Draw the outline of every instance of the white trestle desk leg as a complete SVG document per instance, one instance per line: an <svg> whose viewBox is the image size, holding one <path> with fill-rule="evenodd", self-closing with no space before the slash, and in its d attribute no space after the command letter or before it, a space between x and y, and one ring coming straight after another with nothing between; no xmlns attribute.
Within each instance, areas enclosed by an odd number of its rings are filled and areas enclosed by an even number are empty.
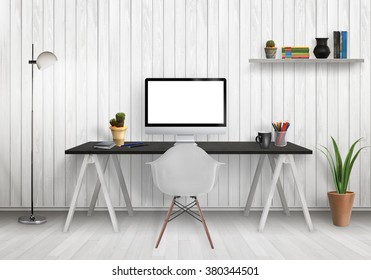
<svg viewBox="0 0 371 280"><path fill-rule="evenodd" d="M305 197L302 186L299 182L299 177L296 165L294 159L293 155L289 155L289 159L291 168L294 178L298 192L300 200L301 200L303 212L306 222L310 231L313 231L313 226L310 215L308 209Z"/></svg>
<svg viewBox="0 0 371 280"><path fill-rule="evenodd" d="M87 216L91 216L93 211L94 211L100 190L101 184L99 178L97 178L97 180L92 197L91 201L87 215ZM104 161L103 168L103 172L104 174L106 170L108 165L109 157L111 156L107 156L106 160Z"/></svg>
<svg viewBox="0 0 371 280"><path fill-rule="evenodd" d="M98 175L98 177L101 183L101 187L105 200L111 219L113 227L115 232L118 232L119 230L116 216L112 205L111 202L106 184L104 180L103 170L102 169L100 163L98 159L98 156L94 154L93 157Z"/></svg>
<svg viewBox="0 0 371 280"><path fill-rule="evenodd" d="M261 175L261 173L263 165L266 155L265 154L261 154L263 155L260 155L258 163L254 176L253 180L248 197L245 208L244 213L245 216L248 216L250 209L252 205L253 200L256 190L260 175Z"/></svg>
<svg viewBox="0 0 371 280"><path fill-rule="evenodd" d="M286 155L279 155L277 164L274 171L269 194L260 220L259 227L259 232L263 232L267 218L270 208L273 198L274 193L276 186L282 167L283 163L285 159Z"/></svg>
<svg viewBox="0 0 371 280"><path fill-rule="evenodd" d="M82 180L84 176L89 159L90 155L85 155L80 171L75 188L72 199L71 203L67 217L63 231L63 232L67 232L69 229L74 213L75 210L78 197L81 187Z"/></svg>
<svg viewBox="0 0 371 280"><path fill-rule="evenodd" d="M133 216L133 210L127 188L120 164L118 158L119 157L115 154L114 154L112 155L111 155L116 171L119 181L120 185L124 198L126 206L128 210L128 214L129 216Z"/></svg>
<svg viewBox="0 0 371 280"><path fill-rule="evenodd" d="M284 193L282 185L280 178L278 178L277 184L277 188L279 195L284 211L286 215L286 216L290 216L289 210L286 199ZM271 167L273 173L275 169L275 160L274 156L270 155L268 157L269 159L270 165Z"/></svg>

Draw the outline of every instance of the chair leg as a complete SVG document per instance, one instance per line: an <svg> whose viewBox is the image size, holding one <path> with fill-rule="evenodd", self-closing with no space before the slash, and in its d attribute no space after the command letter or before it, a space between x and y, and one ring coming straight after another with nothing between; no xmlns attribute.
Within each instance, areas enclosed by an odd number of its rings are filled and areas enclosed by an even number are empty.
<svg viewBox="0 0 371 280"><path fill-rule="evenodd" d="M171 214L175 203L175 196L172 201L168 211L165 219L159 236L156 244L155 248L159 248L158 247L162 238L163 234L165 230Z"/></svg>
<svg viewBox="0 0 371 280"><path fill-rule="evenodd" d="M209 233L208 228L201 209L198 201L196 197L195 199L196 205L201 218L202 223L208 239L210 244L211 248L214 249L214 246Z"/></svg>

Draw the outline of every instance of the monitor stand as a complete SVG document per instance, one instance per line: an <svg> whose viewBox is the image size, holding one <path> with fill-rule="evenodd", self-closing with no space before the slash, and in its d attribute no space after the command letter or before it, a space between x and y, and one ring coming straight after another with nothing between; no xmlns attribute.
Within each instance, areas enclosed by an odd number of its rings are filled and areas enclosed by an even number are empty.
<svg viewBox="0 0 371 280"><path fill-rule="evenodd" d="M196 145L195 140L195 136L192 134L177 134L175 138L176 143L175 144L175 145L180 144L186 144L184 143L192 144L192 143Z"/></svg>

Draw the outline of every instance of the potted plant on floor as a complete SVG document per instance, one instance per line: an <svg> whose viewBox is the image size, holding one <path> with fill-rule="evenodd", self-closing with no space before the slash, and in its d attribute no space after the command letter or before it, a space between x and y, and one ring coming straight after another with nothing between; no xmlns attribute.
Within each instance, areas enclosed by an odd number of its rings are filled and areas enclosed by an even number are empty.
<svg viewBox="0 0 371 280"><path fill-rule="evenodd" d="M122 112L118 112L113 119L110 120L110 125L111 123L110 129L112 133L113 141L114 141L116 146L122 146L124 143L125 134L127 129L127 126L124 126L125 118L125 114Z"/></svg>
<svg viewBox="0 0 371 280"><path fill-rule="evenodd" d="M336 191L332 191L328 192L328 197L332 215L333 224L337 226L345 226L349 225L352 209L354 198L354 192L347 191L350 175L355 161L360 153L360 151L366 147L362 147L353 155L354 150L356 145L361 139L359 139L352 144L343 163L338 146L335 140L331 136L335 157L330 153L329 149L323 146L320 150L326 157L329 164L333 179Z"/></svg>
<svg viewBox="0 0 371 280"><path fill-rule="evenodd" d="M269 59L275 59L276 55L277 48L275 46L275 42L272 40L268 40L266 43L265 51L266 55L266 58Z"/></svg>

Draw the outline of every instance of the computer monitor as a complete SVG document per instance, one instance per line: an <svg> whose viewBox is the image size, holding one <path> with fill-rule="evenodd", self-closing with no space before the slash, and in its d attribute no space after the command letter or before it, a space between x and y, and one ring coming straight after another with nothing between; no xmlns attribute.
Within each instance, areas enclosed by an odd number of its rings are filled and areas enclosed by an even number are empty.
<svg viewBox="0 0 371 280"><path fill-rule="evenodd" d="M176 134L177 140L192 140L196 134L221 134L226 133L227 113L227 104L226 79L222 78L147 78L145 81L145 132L148 134Z"/></svg>

